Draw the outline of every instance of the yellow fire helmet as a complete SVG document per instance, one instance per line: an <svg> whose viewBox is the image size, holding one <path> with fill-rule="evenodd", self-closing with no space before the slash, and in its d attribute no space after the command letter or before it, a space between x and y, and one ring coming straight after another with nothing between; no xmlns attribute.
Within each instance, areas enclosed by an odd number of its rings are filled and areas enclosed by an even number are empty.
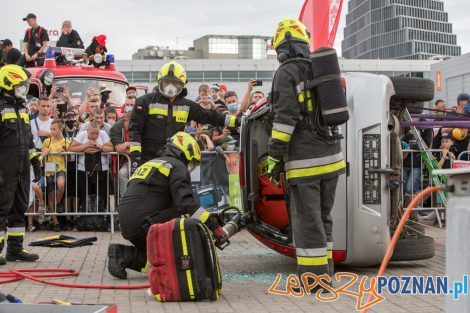
<svg viewBox="0 0 470 313"><path fill-rule="evenodd" d="M10 91L13 90L14 86L19 85L25 85L29 90L29 86L30 78L31 74L21 66L10 64L11 65L6 65L0 68L0 88Z"/></svg>
<svg viewBox="0 0 470 313"><path fill-rule="evenodd" d="M468 131L465 129L458 128L454 128L452 131L452 137L456 140L460 141L464 140L467 136L468 135Z"/></svg>
<svg viewBox="0 0 470 313"><path fill-rule="evenodd" d="M279 45L287 41L296 41L305 43L309 45L310 43L310 35L307 29L304 24L297 19L293 18L285 18L280 21L277 25L274 35L272 39L272 45L273 49L278 49Z"/></svg>
<svg viewBox="0 0 470 313"><path fill-rule="evenodd" d="M188 167L192 170L199 164L201 160L201 152L198 144L194 138L190 135L184 132L178 132L170 138L170 144L182 151L185 157L188 162Z"/></svg>

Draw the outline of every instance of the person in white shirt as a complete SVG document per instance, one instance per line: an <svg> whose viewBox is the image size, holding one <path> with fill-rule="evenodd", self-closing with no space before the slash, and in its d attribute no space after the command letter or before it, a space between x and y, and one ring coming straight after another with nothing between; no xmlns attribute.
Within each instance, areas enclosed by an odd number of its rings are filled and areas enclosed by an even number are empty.
<svg viewBox="0 0 470 313"><path fill-rule="evenodd" d="M30 121L31 129L32 134L35 147L39 152L42 149L43 143L47 138L51 137L50 128L52 123L52 119L50 117L51 107L49 99L46 97L42 97L39 101L38 113L37 117Z"/></svg>
<svg viewBox="0 0 470 313"><path fill-rule="evenodd" d="M113 144L111 143L110 138L106 133L106 132L100 129L100 124L96 121L91 121L87 130L79 133L75 138L70 148L70 151L75 152L85 152L85 155L80 155L78 159L78 169L77 173L78 183L78 195L82 206L86 203L87 195L96 194L98 188L98 196L103 200L106 208L108 202L107 195L107 178L109 166L109 161L107 156L101 155L100 160L95 160L90 168L86 168L85 159L102 152L110 152L114 150Z"/></svg>
<svg viewBox="0 0 470 313"><path fill-rule="evenodd" d="M92 120L93 121L97 121L99 125L101 130L104 130L107 134L109 136L111 128L112 127L109 123L105 122L105 111L101 108L95 108L91 113L90 118L90 122L86 122L82 124L80 128L80 132L85 131L87 130Z"/></svg>

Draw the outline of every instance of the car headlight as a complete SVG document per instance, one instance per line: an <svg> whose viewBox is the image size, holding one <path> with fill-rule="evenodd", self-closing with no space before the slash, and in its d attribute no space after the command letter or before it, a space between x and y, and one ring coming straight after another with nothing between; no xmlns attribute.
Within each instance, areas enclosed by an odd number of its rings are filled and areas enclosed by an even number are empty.
<svg viewBox="0 0 470 313"><path fill-rule="evenodd" d="M65 51L64 56L67 61L70 62L74 60L74 52L69 50L67 51Z"/></svg>
<svg viewBox="0 0 470 313"><path fill-rule="evenodd" d="M103 62L103 57L102 55L97 53L97 54L94 55L93 59L96 64L99 64Z"/></svg>
<svg viewBox="0 0 470 313"><path fill-rule="evenodd" d="M40 78L43 84L47 86L51 86L53 83L53 79L54 81L55 76L52 70L45 70L41 73Z"/></svg>

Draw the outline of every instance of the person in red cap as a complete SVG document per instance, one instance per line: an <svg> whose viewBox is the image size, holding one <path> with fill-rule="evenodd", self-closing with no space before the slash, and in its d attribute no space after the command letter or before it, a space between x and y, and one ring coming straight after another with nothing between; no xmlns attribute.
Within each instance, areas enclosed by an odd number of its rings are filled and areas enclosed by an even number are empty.
<svg viewBox="0 0 470 313"><path fill-rule="evenodd" d="M228 88L226 84L224 83L219 83L218 86L219 86L219 90L218 93L219 99L224 99L225 97L225 93L227 92Z"/></svg>
<svg viewBox="0 0 470 313"><path fill-rule="evenodd" d="M89 60L91 65L93 63L93 59L95 54L101 54L103 57L103 61L105 57L105 53L107 52L106 43L106 39L108 38L104 35L101 35L93 37L92 42L85 50L84 55L83 53L83 58Z"/></svg>

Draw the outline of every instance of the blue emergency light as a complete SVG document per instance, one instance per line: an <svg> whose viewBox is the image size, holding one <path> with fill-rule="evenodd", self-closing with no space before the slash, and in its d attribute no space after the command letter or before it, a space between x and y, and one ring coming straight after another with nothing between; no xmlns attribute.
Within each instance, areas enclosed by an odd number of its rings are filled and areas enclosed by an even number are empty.
<svg viewBox="0 0 470 313"><path fill-rule="evenodd" d="M45 52L45 56L47 59L51 59L55 58L55 51L52 49L47 49Z"/></svg>
<svg viewBox="0 0 470 313"><path fill-rule="evenodd" d="M106 57L106 63L111 64L115 63L115 59L113 54L107 54Z"/></svg>

